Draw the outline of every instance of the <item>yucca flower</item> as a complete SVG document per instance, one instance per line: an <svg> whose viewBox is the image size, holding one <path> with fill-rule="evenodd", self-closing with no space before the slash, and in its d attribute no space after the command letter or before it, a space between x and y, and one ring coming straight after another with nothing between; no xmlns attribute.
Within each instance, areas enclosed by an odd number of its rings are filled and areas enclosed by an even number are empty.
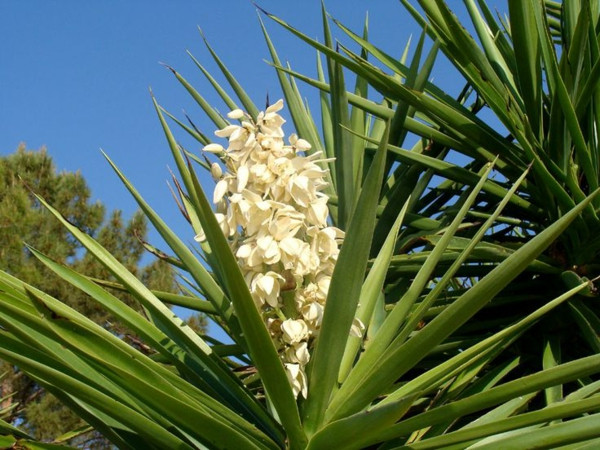
<svg viewBox="0 0 600 450"><path fill-rule="evenodd" d="M309 363L313 339L319 331L330 281L344 234L341 230L328 224L329 210L327 204L328 196L322 192L329 185L325 179L328 170L319 165L328 162L321 157L321 151L306 155L311 148L310 143L292 133L285 145L282 126L286 122L279 113L283 107L282 99L258 114L256 121L238 108L227 114L230 119L241 121L240 125L229 125L215 132L216 136L229 139L226 147L214 142L204 146L204 151L218 155L225 170L217 163L211 164L211 173L216 180L213 197L220 226L237 258L252 296L263 317L279 352L295 395L307 396L305 365ZM351 334L360 336L365 327L357 318L351 330ZM206 236L198 234L195 239L202 242Z"/></svg>

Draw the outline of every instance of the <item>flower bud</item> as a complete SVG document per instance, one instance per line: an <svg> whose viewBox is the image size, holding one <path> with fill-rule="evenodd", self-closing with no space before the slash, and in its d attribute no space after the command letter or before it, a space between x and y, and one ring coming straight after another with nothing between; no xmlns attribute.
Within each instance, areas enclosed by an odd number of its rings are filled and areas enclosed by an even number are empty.
<svg viewBox="0 0 600 450"><path fill-rule="evenodd" d="M297 150L302 151L306 151L311 149L311 146L309 142L303 139L298 139L294 144Z"/></svg>
<svg viewBox="0 0 600 450"><path fill-rule="evenodd" d="M213 143L206 145L203 149L203 151L216 154L221 153L225 151L223 146L219 144Z"/></svg>
<svg viewBox="0 0 600 450"><path fill-rule="evenodd" d="M219 180L223 174L221 166L218 163L214 162L216 163L212 163L210 171L212 176L214 180Z"/></svg>
<svg viewBox="0 0 600 450"><path fill-rule="evenodd" d="M240 109L237 109L233 110L227 114L227 117L231 119L239 119L243 117L244 117L244 112Z"/></svg>

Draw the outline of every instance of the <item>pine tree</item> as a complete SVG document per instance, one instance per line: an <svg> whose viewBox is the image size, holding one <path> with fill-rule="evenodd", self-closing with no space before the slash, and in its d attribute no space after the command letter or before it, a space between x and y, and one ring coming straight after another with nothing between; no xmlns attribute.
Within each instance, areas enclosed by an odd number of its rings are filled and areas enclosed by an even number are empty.
<svg viewBox="0 0 600 450"><path fill-rule="evenodd" d="M29 151L21 144L15 153L0 158L0 268L58 298L117 335L128 336L129 332L112 319L105 310L47 270L26 249L24 242L50 256L54 259L94 278L110 280L108 272L92 258L38 202L32 192L39 194L63 213L68 220L94 237L134 273L143 279L151 288L163 291L174 291L174 274L170 266L158 260L142 268L140 261L144 251L142 241L147 233L147 225L143 214L137 213L127 222L119 210L111 211L105 222L106 207L101 203L90 201L90 190L80 172L58 172L50 156L44 148L38 151ZM14 396L4 400L2 407L14 407L5 419L20 424L39 439L50 440L60 434L82 425L81 421L56 399L15 368L3 363L0 372L8 372L1 385L2 396L15 392ZM129 295L114 293L130 305L136 304ZM102 445L97 436L92 436L85 446ZM206 325L200 318L201 330ZM135 346L135 336L130 340Z"/></svg>

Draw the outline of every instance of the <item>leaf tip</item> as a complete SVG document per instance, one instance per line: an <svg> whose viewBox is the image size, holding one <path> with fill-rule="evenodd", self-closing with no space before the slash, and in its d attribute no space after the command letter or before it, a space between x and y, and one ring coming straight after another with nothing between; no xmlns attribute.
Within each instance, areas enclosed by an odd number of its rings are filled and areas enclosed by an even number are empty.
<svg viewBox="0 0 600 450"><path fill-rule="evenodd" d="M159 61L159 64L164 67L171 71L173 74L177 74L176 70L173 67L166 63L165 62Z"/></svg>
<svg viewBox="0 0 600 450"><path fill-rule="evenodd" d="M271 14L259 5L254 1L252 1L252 3L257 10L258 11L270 17L272 17L272 14Z"/></svg>

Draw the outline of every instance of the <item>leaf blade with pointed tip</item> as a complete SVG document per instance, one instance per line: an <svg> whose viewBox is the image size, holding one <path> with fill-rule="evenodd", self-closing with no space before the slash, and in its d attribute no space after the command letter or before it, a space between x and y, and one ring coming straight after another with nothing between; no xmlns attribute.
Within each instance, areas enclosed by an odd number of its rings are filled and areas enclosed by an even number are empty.
<svg viewBox="0 0 600 450"><path fill-rule="evenodd" d="M325 411L329 402L329 398L337 379L339 368L359 299L364 277L376 220L376 212L381 184L383 178L386 155L386 145L389 134L389 125L365 181L334 270L324 312L322 325L312 358L312 368L309 375L309 392L304 412L305 427L309 430L315 431L322 422Z"/></svg>

